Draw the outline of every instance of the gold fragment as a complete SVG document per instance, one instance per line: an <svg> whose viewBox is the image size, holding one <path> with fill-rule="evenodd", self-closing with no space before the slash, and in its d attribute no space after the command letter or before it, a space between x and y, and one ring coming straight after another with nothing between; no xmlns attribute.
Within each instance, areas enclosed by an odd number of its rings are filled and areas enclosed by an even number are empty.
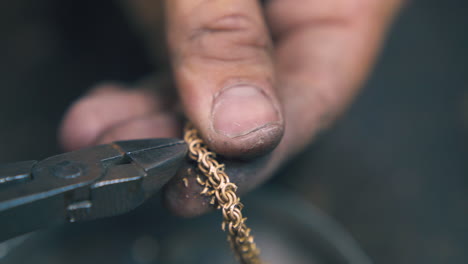
<svg viewBox="0 0 468 264"><path fill-rule="evenodd" d="M185 177L182 179L185 187L187 188L189 186L188 179Z"/></svg>

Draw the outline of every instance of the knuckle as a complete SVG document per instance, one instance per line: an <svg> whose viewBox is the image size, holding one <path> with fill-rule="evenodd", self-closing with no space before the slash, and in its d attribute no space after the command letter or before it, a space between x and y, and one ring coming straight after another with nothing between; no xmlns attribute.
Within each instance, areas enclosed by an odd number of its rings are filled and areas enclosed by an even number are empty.
<svg viewBox="0 0 468 264"><path fill-rule="evenodd" d="M255 24L255 21L248 16L241 14L233 13L210 19L205 20L207 21L202 21L198 27L194 28L192 34L189 35L190 38L195 39L208 33L225 33L231 34L240 33L248 35L255 28L259 26Z"/></svg>
<svg viewBox="0 0 468 264"><path fill-rule="evenodd" d="M257 60L267 55L270 48L270 40L265 28L261 21L243 14L233 13L211 19L198 23L198 27L191 28L187 40L189 46L184 56L191 58L207 60L237 62L235 61Z"/></svg>

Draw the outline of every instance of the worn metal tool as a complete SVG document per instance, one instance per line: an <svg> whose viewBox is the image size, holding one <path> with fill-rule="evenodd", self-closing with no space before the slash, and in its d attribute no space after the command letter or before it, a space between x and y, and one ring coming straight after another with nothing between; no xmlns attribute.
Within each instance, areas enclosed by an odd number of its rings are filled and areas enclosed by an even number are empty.
<svg viewBox="0 0 468 264"><path fill-rule="evenodd" d="M186 155L187 147L183 141L175 139L148 139L116 142L109 144L92 147L51 157L39 162L35 161L27 161L0 165L0 241L45 227L62 223L88 220L121 214L136 208L157 191L173 176Z"/></svg>

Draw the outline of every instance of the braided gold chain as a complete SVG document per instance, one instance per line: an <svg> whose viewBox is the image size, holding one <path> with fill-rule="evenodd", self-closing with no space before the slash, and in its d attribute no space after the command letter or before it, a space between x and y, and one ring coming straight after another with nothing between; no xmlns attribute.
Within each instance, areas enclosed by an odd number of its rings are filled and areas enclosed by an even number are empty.
<svg viewBox="0 0 468 264"><path fill-rule="evenodd" d="M204 142L199 136L197 130L189 123L185 129L184 139L188 146L189 150L189 157L197 163L197 168L205 177L197 176L197 182L204 188L201 194L207 196L212 197L211 204L216 205L222 212L223 218L222 227L223 231L228 230L228 240L233 250L241 263L246 264L257 264L262 263L259 256L259 252L254 241L254 237L251 234L251 229L247 227L245 223L246 219L242 214L243 205L236 193L237 187L235 183L230 182L229 176L224 172L224 164L220 164L216 159L216 154L208 149Z"/></svg>

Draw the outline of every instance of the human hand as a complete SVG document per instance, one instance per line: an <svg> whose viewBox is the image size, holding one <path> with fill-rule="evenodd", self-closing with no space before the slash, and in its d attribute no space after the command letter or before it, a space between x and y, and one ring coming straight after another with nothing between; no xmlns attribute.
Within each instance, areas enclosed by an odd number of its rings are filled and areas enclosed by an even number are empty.
<svg viewBox="0 0 468 264"><path fill-rule="evenodd" d="M169 83L149 81L132 90L113 84L103 85L93 90L74 104L66 115L61 130L61 142L67 150L124 139L180 136L182 126L178 118L181 105L183 114L196 126L211 149L231 160L228 172L233 180L239 184L241 192L253 188L269 177L283 162L306 146L318 132L328 126L346 107L356 93L368 74L389 25L402 0L327 0L269 0L263 6L256 0L215 0L211 1L193 0L165 0L165 9L168 49L178 96L171 95ZM206 201L199 195L200 187L195 183L193 175L188 175L189 184L187 188L182 180L190 172L184 170L166 186L168 206L178 213L187 216L200 214L208 209Z"/></svg>

